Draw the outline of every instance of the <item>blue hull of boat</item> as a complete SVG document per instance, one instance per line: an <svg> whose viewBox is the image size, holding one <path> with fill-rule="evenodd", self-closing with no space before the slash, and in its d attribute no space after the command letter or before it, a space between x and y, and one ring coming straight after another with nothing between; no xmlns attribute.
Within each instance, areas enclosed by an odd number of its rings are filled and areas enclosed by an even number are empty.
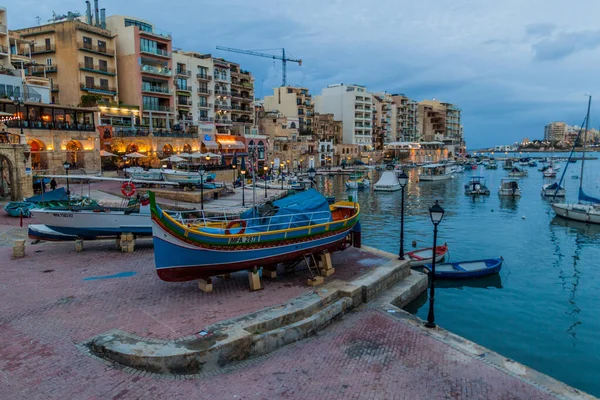
<svg viewBox="0 0 600 400"><path fill-rule="evenodd" d="M124 233L132 233L138 236L152 236L152 231L151 227L142 227L136 226L130 227L108 228L75 228L56 226L49 226L49 228L61 234L79 237L83 239L92 240L101 237L116 237Z"/></svg>
<svg viewBox="0 0 600 400"><path fill-rule="evenodd" d="M499 273L502 267L503 259L501 258L497 258L493 259L488 259L468 261L450 263L436 264L436 268L435 277L441 279L458 279L477 278ZM468 270L461 267L461 264L465 265L468 264L481 263L485 263L485 267L477 269ZM424 267L428 273L431 273L432 265L427 263ZM448 272L447 268L452 268L452 270Z"/></svg>

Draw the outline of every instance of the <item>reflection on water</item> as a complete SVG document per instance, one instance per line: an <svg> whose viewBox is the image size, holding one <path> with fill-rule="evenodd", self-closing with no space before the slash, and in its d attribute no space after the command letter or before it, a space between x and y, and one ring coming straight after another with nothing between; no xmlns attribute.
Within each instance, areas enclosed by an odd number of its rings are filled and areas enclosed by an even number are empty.
<svg viewBox="0 0 600 400"><path fill-rule="evenodd" d="M600 323L598 316L600 281L598 277L598 261L600 257L600 225L589 225L554 217L550 204L540 196L541 185L547 182L536 168L529 168L529 176L519 180L523 195L517 199L497 196L500 180L508 174L503 170L481 170L457 175L455 179L438 182L416 182L416 170L409 170L411 180L405 190L405 249L411 249L414 240L417 248L431 247L433 239L433 229L427 209L439 199L446 212L439 228L438 243L448 242L449 250L447 261L471 260L503 256L505 261L501 274L474 281L437 281L435 320L440 326L596 396L600 396L600 343L597 339ZM351 192L346 190L344 182L348 177L318 177L320 191L345 201L350 193L357 197L361 207L362 243L396 254L399 249L401 191L390 193L373 192L372 188ZM490 196L471 197L464 194L464 185L474 175L482 175L491 191ZM424 320L427 315L427 295L423 294L406 308ZM586 162L585 176L592 182L600 182L600 161ZM568 202L576 199L578 187L569 181L566 185ZM372 171L372 183L377 182L381 172ZM597 194L600 190L590 186L590 194Z"/></svg>

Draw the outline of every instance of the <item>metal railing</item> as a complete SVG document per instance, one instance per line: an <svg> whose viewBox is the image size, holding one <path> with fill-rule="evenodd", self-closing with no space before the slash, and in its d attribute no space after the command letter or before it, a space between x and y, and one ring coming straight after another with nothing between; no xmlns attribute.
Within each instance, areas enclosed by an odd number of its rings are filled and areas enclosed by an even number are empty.
<svg viewBox="0 0 600 400"><path fill-rule="evenodd" d="M7 33L7 29L6 25L2 24L0 24L0 33L6 34Z"/></svg>
<svg viewBox="0 0 600 400"><path fill-rule="evenodd" d="M140 65L140 68L141 72L151 73L154 74L166 76L172 76L172 70L168 68L162 67L158 67L151 65Z"/></svg>
<svg viewBox="0 0 600 400"><path fill-rule="evenodd" d="M212 90L210 90L207 88L199 87L197 90L197 92L201 94L205 94L209 95L212 94Z"/></svg>
<svg viewBox="0 0 600 400"><path fill-rule="evenodd" d="M183 91L187 91L191 92L192 91L192 87L190 86L180 86L176 84L176 90Z"/></svg>
<svg viewBox="0 0 600 400"><path fill-rule="evenodd" d="M212 117L199 117L198 120L202 122L214 122L214 118Z"/></svg>
<svg viewBox="0 0 600 400"><path fill-rule="evenodd" d="M168 106L164 106L147 104L143 104L143 110L146 111L151 111L168 112L172 112L173 110L172 108Z"/></svg>
<svg viewBox="0 0 600 400"><path fill-rule="evenodd" d="M225 110L231 110L232 108L231 106L224 104L215 103L215 107L216 109Z"/></svg>
<svg viewBox="0 0 600 400"><path fill-rule="evenodd" d="M116 70L115 68L105 67L98 64L94 65L95 64L79 63L79 68L81 69L85 69L94 71L102 73L112 74L116 74ZM55 66L52 67L56 68Z"/></svg>
<svg viewBox="0 0 600 400"><path fill-rule="evenodd" d="M54 52L55 50L55 45L53 44L49 45L39 46L31 46L31 54L37 54L41 53Z"/></svg>
<svg viewBox="0 0 600 400"><path fill-rule="evenodd" d="M99 85L94 84L92 85L85 83L80 83L80 88L83 90L96 90L108 92L117 92L116 88L114 87Z"/></svg>
<svg viewBox="0 0 600 400"><path fill-rule="evenodd" d="M39 74L43 74L44 72L48 73L52 73L57 72L57 67L56 65L52 65L50 66L35 66L27 67L29 74L34 75Z"/></svg>
<svg viewBox="0 0 600 400"><path fill-rule="evenodd" d="M94 45L90 43L84 42L78 42L78 48L81 49L103 54L107 54L114 55L114 49L106 47L107 46L100 46Z"/></svg>
<svg viewBox="0 0 600 400"><path fill-rule="evenodd" d="M215 89L215 95L220 95L231 96L231 92L229 91L223 90L219 90Z"/></svg>
<svg viewBox="0 0 600 400"><path fill-rule="evenodd" d="M185 106L192 106L192 102L191 100L183 99L176 98L176 105Z"/></svg>
<svg viewBox="0 0 600 400"><path fill-rule="evenodd" d="M147 83L143 83L142 86L142 91L155 93L168 94L172 94L173 91L170 88L166 87L159 86L153 85Z"/></svg>
<svg viewBox="0 0 600 400"><path fill-rule="evenodd" d="M213 108L213 104L211 103L207 103L201 104L203 103L197 105L199 106L197 107L202 108L206 108L211 109Z"/></svg>
<svg viewBox="0 0 600 400"><path fill-rule="evenodd" d="M0 45L0 53L7 54L8 54L8 47L3 45Z"/></svg>
<svg viewBox="0 0 600 400"><path fill-rule="evenodd" d="M187 70L176 70L176 75L184 76L189 77L191 77L191 71Z"/></svg>
<svg viewBox="0 0 600 400"><path fill-rule="evenodd" d="M140 48L140 52L165 57L171 57L171 52L161 49L157 48L153 48L146 46L141 46Z"/></svg>
<svg viewBox="0 0 600 400"><path fill-rule="evenodd" d="M212 76L211 76L207 74L197 73L196 75L197 79L206 80L210 81L211 79L212 81Z"/></svg>

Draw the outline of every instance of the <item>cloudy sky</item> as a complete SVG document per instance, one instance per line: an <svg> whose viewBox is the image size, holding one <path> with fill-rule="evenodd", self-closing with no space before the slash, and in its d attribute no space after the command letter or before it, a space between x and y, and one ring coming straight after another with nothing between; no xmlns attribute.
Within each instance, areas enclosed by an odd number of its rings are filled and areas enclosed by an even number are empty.
<svg viewBox="0 0 600 400"><path fill-rule="evenodd" d="M509 143L526 138L542 138L544 124L557 120L579 125L585 114L586 94L597 94L600 47L600 2L593 0L377 0L228 0L210 1L100 0L100 7L107 8L107 14L131 15L153 22L157 28L172 32L174 47L217 55L240 63L255 75L256 97L267 95L281 82L281 63L277 61L215 50L216 45L255 50L285 48L290 57L303 59L303 66L288 62L288 84L306 86L317 95L325 85L336 83L353 83L366 85L369 90L402 93L417 100L434 98L459 105L463 109L462 120L468 147L473 149ZM8 6L10 29L36 25L38 15L43 23L52 17L52 11L62 15L69 11L85 12L85 0L19 0L17 6ZM592 116L590 123L597 129L600 119Z"/></svg>

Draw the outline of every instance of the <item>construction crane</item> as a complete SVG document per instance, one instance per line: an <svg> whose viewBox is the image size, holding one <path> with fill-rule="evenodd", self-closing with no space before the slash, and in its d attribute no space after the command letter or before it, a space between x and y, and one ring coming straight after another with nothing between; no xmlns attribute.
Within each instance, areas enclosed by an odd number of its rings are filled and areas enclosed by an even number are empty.
<svg viewBox="0 0 600 400"><path fill-rule="evenodd" d="M297 62L301 66L303 61L300 59L287 58L285 49L281 47L282 54L281 56L270 54L258 52L256 51L239 49L220 46L216 46L217 49L220 50L238 53L256 56L262 57L269 58L282 61L282 86L287 86L287 62Z"/></svg>

